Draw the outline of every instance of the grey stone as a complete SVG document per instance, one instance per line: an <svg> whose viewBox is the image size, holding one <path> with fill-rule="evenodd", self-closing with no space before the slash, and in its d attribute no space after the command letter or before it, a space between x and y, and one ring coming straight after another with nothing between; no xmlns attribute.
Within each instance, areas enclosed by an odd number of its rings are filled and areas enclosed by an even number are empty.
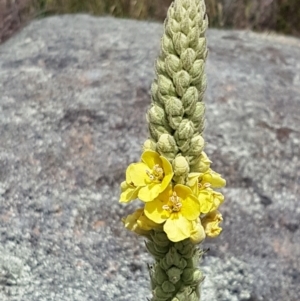
<svg viewBox="0 0 300 301"><path fill-rule="evenodd" d="M54 17L35 21L0 47L0 230L1 234L0 299L5 301L88 300L144 300L151 295L146 265L151 260L145 250L143 240L124 230L120 219L131 211L139 204L122 205L118 204L119 188L127 165L139 159L142 144L147 136L145 113L150 101L149 90L154 74L154 60L157 55L162 28L162 24L75 15ZM207 66L208 88L206 95L207 117L205 136L207 143L206 150L214 163L213 168L224 175L229 185L223 191L227 199L221 209L224 215L223 232L219 239L205 241L204 248L211 247L202 264L206 277L202 292L203 300L236 301L298 301L300 294L300 209L299 204L300 170L300 62L300 41L294 38L240 31L209 30L208 34L209 58Z"/></svg>

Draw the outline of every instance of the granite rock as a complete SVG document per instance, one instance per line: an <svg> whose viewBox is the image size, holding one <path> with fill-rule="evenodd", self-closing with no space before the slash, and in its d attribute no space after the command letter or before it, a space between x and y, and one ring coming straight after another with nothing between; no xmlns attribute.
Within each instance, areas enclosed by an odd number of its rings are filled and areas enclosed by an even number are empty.
<svg viewBox="0 0 300 301"><path fill-rule="evenodd" d="M49 300L80 301L87 300L145 300L150 294L146 264L151 260L145 251L143 240L124 230L120 221L122 217L132 211L137 204L125 206L118 203L119 184L124 178L125 169L128 164L139 159L142 143L147 137L145 113L150 102L149 89L154 76L154 61L158 53L162 24L77 15L65 15L34 21L17 35L0 46L0 148L0 300L44 301ZM300 205L300 39L241 31L208 30L209 57L207 66L208 86L206 95L207 117L205 136L207 143L206 150L213 162L213 168L227 179L227 188L223 190L227 200L220 210L224 213L223 233L218 239L206 241L203 247L210 249L202 264L206 277L202 292L203 300L234 301L298 301L300 297Z"/></svg>

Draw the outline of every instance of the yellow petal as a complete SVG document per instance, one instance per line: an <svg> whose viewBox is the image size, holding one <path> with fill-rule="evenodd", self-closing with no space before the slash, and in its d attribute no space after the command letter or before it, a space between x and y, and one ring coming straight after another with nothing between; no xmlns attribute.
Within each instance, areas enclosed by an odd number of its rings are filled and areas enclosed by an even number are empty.
<svg viewBox="0 0 300 301"><path fill-rule="evenodd" d="M220 174L217 173L210 169L202 176L202 183L210 183L212 188L220 188L225 186L226 184L226 183L225 179L222 178Z"/></svg>
<svg viewBox="0 0 300 301"><path fill-rule="evenodd" d="M212 209L213 207L212 211L213 210L219 209L217 208L223 203L224 199L224 198L223 194L222 194L218 192L213 191L212 196L213 194L213 204Z"/></svg>
<svg viewBox="0 0 300 301"><path fill-rule="evenodd" d="M193 194L192 190L188 187L184 185L180 184L177 184L174 188L174 190L178 196L182 199L184 199Z"/></svg>
<svg viewBox="0 0 300 301"><path fill-rule="evenodd" d="M191 220L195 220L200 214L200 204L198 199L194 196L192 191L189 187L179 184L177 184L174 188L174 190L179 198L181 199L182 207L180 211L181 211L181 213L186 219Z"/></svg>
<svg viewBox="0 0 300 301"><path fill-rule="evenodd" d="M133 214L129 215L125 218L124 217L123 222L126 228L131 231L134 232L139 235L148 236L149 234L149 230L145 230L139 226L139 220L140 216L143 212L143 208L136 210Z"/></svg>
<svg viewBox="0 0 300 301"><path fill-rule="evenodd" d="M123 220L125 227L131 231L133 231L135 232L138 228L137 220L143 211L143 209L141 208L139 209L137 209L134 213L129 215Z"/></svg>
<svg viewBox="0 0 300 301"><path fill-rule="evenodd" d="M164 199L166 200L156 198L154 201L153 201L146 203L145 206L144 210L145 214L149 219L158 224L160 224L164 222L165 220L169 218L170 214L168 210L163 209L163 206L167 204L168 202L168 198Z"/></svg>
<svg viewBox="0 0 300 301"><path fill-rule="evenodd" d="M161 226L157 224L151 220L145 215L144 210L141 213L140 217L138 218L137 223L140 229L148 231L154 229L156 229L160 227Z"/></svg>
<svg viewBox="0 0 300 301"><path fill-rule="evenodd" d="M171 163L165 158L162 156L160 157L162 162L162 167L164 171L164 177L161 183L160 193L161 192L163 192L167 187L171 181L173 177L173 172Z"/></svg>
<svg viewBox="0 0 300 301"><path fill-rule="evenodd" d="M149 168L145 163L139 162L141 163L134 163L129 165L126 171L126 181L129 185L129 183L133 183L134 186L145 186L149 182L149 178L146 172Z"/></svg>
<svg viewBox="0 0 300 301"><path fill-rule="evenodd" d="M164 191L165 191L166 187L167 188L171 181L173 176L173 173L170 174L166 175L165 175L160 185L160 193Z"/></svg>
<svg viewBox="0 0 300 301"><path fill-rule="evenodd" d="M217 211L215 211L208 213L206 216L201 219L202 224L205 230L206 235L210 237L215 237L219 235L222 230L222 229L219 225L219 223L223 221L222 215Z"/></svg>
<svg viewBox="0 0 300 301"><path fill-rule="evenodd" d="M152 184L148 184L148 185L141 188L138 193L138 197L141 201L146 202L150 202L154 200L160 193L161 187L159 183L150 183Z"/></svg>
<svg viewBox="0 0 300 301"><path fill-rule="evenodd" d="M160 156L157 152L149 150L148 150L142 153L141 160L152 170L154 166L154 165L158 164L158 165L162 166L162 162L161 161Z"/></svg>
<svg viewBox="0 0 300 301"><path fill-rule="evenodd" d="M192 230L190 234L190 238L193 243L196 244L200 243L201 242L205 239L206 234L204 229L199 218L196 219L198 220L192 221Z"/></svg>
<svg viewBox="0 0 300 301"><path fill-rule="evenodd" d="M201 163L199 167L199 172L204 172L208 170L210 166L211 162L212 163L204 151L203 153L202 151L201 156Z"/></svg>
<svg viewBox="0 0 300 301"><path fill-rule="evenodd" d="M201 174L202 173L198 173L194 172L193 173L189 173L188 176L187 185L190 187L195 187L193 186L198 185L198 179Z"/></svg>
<svg viewBox="0 0 300 301"><path fill-rule="evenodd" d="M123 203L127 203L137 198L139 189L141 188L137 187L134 187L127 185L127 188L124 184L124 181L121 185L122 193L121 193L119 202Z"/></svg>
<svg viewBox="0 0 300 301"><path fill-rule="evenodd" d="M191 221L189 221L184 217L180 214L171 214L170 218L166 221L163 228L168 237L170 241L177 242L183 240L189 237L192 230L192 225Z"/></svg>
<svg viewBox="0 0 300 301"><path fill-rule="evenodd" d="M160 159L162 163L162 167L164 171L165 176L166 175L170 175L171 174L173 175L172 165L171 164L165 157L161 156L160 155Z"/></svg>
<svg viewBox="0 0 300 301"><path fill-rule="evenodd" d="M191 196L182 201L182 205L181 212L183 216L187 219L191 221L196 219L200 214L200 206L199 202L197 198L191 195Z"/></svg>
<svg viewBox="0 0 300 301"><path fill-rule="evenodd" d="M200 190L198 195L198 199L200 203L200 209L201 213L207 213L211 211L212 211L213 205L214 205L213 200L214 200L211 191L210 191L206 189L205 190L201 189L203 190Z"/></svg>

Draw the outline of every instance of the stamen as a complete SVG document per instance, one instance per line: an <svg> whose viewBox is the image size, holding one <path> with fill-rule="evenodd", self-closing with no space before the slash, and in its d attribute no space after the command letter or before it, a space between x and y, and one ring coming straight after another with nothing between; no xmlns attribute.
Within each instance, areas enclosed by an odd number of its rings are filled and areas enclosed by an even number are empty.
<svg viewBox="0 0 300 301"><path fill-rule="evenodd" d="M177 195L176 192L173 192L172 196L169 198L169 202L168 205L164 205L162 208L172 213L174 212L178 212L180 211L182 207L182 202L181 204L180 199Z"/></svg>
<svg viewBox="0 0 300 301"><path fill-rule="evenodd" d="M167 211L172 211L170 207L168 205L164 205L162 208Z"/></svg>
<svg viewBox="0 0 300 301"><path fill-rule="evenodd" d="M159 180L163 178L163 170L157 163L155 166L154 164L153 171L153 172L157 179L159 179Z"/></svg>
<svg viewBox="0 0 300 301"><path fill-rule="evenodd" d="M204 188L208 188L212 185L209 183L203 183L203 184L199 182L198 184L198 188L200 189Z"/></svg>
<svg viewBox="0 0 300 301"><path fill-rule="evenodd" d="M146 173L152 182L155 178L156 177L152 174L151 173L149 170L146 170Z"/></svg>
<svg viewBox="0 0 300 301"><path fill-rule="evenodd" d="M164 175L163 169L157 164L153 167L152 171L146 170L146 174L147 174L151 181L161 181L163 179Z"/></svg>

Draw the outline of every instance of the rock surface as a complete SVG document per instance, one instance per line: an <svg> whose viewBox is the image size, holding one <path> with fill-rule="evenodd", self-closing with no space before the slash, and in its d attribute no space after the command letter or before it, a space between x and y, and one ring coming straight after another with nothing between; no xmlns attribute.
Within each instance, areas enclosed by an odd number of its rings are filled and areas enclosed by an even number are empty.
<svg viewBox="0 0 300 301"><path fill-rule="evenodd" d="M153 65L158 52L162 28L160 24L76 15L55 17L34 21L19 34L0 46L0 231L1 235L0 259L0 300L27 301L62 300L67 301L144 300L150 295L146 265L149 259L141 240L124 230L120 222L121 217L130 212L136 205L124 206L118 204L119 184L123 179L126 165L139 159L142 144L147 135L145 112L150 102L149 88L154 75ZM214 162L213 168L224 175L228 183L225 193L226 202L221 209L224 215L223 232L220 238L205 243L211 250L203 261L203 269L207 277L203 286L203 300L234 301L298 301L300 297L300 202L300 40L284 37L240 31L209 30L208 37L210 53L207 68L209 86L206 94L207 118L205 137L207 141L206 151Z"/></svg>

